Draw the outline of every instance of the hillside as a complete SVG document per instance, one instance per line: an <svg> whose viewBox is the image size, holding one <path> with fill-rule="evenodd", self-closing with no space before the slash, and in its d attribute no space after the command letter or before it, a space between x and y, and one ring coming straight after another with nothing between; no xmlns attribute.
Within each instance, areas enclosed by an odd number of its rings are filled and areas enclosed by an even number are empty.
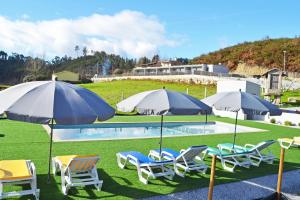
<svg viewBox="0 0 300 200"><path fill-rule="evenodd" d="M212 64L222 63L228 66L231 70L235 70L239 63L243 63L248 66L252 66L256 65L269 68L278 67L280 68L283 67L283 51L286 50L287 52L287 61L286 66L289 71L300 72L300 38L281 38L279 39L265 39L260 41L250 42L246 42L229 47L194 58L191 62L194 64L203 63L214 63Z"/></svg>
<svg viewBox="0 0 300 200"><path fill-rule="evenodd" d="M3 51L0 51L0 84L7 84L11 85L16 84L22 82L40 80L47 80L51 79L52 72L57 72L67 70L79 73L82 80L89 78L98 72L101 73L102 68L97 66L97 62L100 66L106 59L110 59L110 65L106 68L108 74L115 73L121 73L126 72L133 68L136 63L136 59L130 59L124 58L118 55L111 54L107 54L104 52L96 52L92 55L83 55L76 58L72 58L67 56L61 57L56 56L55 58L49 61L39 58L35 58L16 53L12 53L11 55Z"/></svg>

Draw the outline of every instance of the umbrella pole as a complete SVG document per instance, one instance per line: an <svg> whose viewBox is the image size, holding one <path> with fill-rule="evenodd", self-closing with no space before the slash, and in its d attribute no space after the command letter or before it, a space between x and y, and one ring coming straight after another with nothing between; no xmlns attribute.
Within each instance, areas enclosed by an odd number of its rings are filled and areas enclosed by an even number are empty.
<svg viewBox="0 0 300 200"><path fill-rule="evenodd" d="M235 126L234 133L234 137L233 148L233 150L235 145L236 139L236 133L237 125L238 111L236 113Z"/></svg>
<svg viewBox="0 0 300 200"><path fill-rule="evenodd" d="M160 144L159 142L160 146L160 154L161 156L162 148L162 138L163 124L163 115L161 115L161 123L160 136Z"/></svg>
<svg viewBox="0 0 300 200"><path fill-rule="evenodd" d="M213 155L211 165L211 171L210 180L209 187L208 196L208 200L212 200L213 194L214 183L215 173L216 159L216 155Z"/></svg>
<svg viewBox="0 0 300 200"><path fill-rule="evenodd" d="M49 154L48 169L48 178L47 182L49 185L50 181L50 170L51 164L52 150L52 145L53 131L53 117L51 120L51 125L50 140L50 145Z"/></svg>
<svg viewBox="0 0 300 200"><path fill-rule="evenodd" d="M284 162L284 158L285 150L282 146L281 148L280 157L279 169L278 174L277 191L276 189L277 200L280 200L281 198L281 192L282 178L283 170Z"/></svg>

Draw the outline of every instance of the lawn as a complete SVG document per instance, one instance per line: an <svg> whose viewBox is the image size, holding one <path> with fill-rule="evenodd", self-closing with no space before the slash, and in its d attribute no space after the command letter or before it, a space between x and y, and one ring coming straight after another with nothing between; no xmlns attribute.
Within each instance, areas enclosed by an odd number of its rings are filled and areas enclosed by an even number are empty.
<svg viewBox="0 0 300 200"><path fill-rule="evenodd" d="M180 83L170 82L166 82L151 80L119 80L121 81L116 81L96 83L86 84L81 84L81 86L90 90L96 93L104 99L113 106L124 98L126 98L134 94L148 90L161 89L164 85L168 89L186 93L188 89L189 96L191 95L202 100L205 96L205 86L207 90L207 97L216 93L216 85L203 85ZM300 90L295 90L293 91L284 91L282 98L283 103L282 107L291 107L300 106L300 103L289 103L288 100L289 97L300 97Z"/></svg>
<svg viewBox="0 0 300 200"><path fill-rule="evenodd" d="M149 90L161 89L164 85L166 89L174 90L181 92L187 92L191 95L199 99L203 99L205 94L205 86L207 89L207 97L216 93L216 85L201 85L181 83L167 82L148 80L123 80L121 81L116 81L96 83L86 84L80 85L96 93L104 99L113 106L124 98L126 98L137 93Z"/></svg>
<svg viewBox="0 0 300 200"><path fill-rule="evenodd" d="M97 166L100 178L104 180L102 191L98 192L92 187L71 189L68 197L64 197L61 192L61 184L60 176L52 177L50 186L46 183L47 177L49 138L41 125L18 122L6 120L0 120L0 134L5 136L0 138L0 144L1 160L8 159L29 159L33 161L37 167L38 179L38 186L41 190L41 199L47 199L51 200L60 199L96 199L100 198L115 199L125 199L140 198L183 191L203 187L207 187L209 182L209 173L205 175L201 175L193 173L184 178L176 176L173 181L162 179L152 180L147 186L138 181L136 170L132 167L122 170L118 168L115 154L120 151L136 150L147 154L149 150L158 147L158 138L144 139L100 141L80 142L60 142L54 143L53 150L53 155L82 154L100 154L101 160ZM241 144L250 143L256 143L263 140L272 139L276 139L280 137L291 137L299 135L299 129L285 127L248 121L239 121L239 124L267 130L268 131L257 133L248 133L238 134L237 139L237 143ZM255 167L248 169L240 168L234 173L227 172L222 169L217 161L216 179L215 184L237 181L250 178L264 175L277 173L278 169L278 163L277 159L274 165L263 164L259 168ZM205 144L215 146L219 143L228 142L232 142L232 134L221 134L219 135L191 136L167 138L163 139L163 146L178 150L194 145ZM285 166L285 170L300 169L300 158L299 149L291 149L286 152ZM135 116L117 116L109 121L116 122L130 122L159 121L159 117ZM201 121L205 118L197 116L167 116L166 121ZM209 117L209 120L215 120L232 123L235 121L231 119L215 117ZM278 157L280 149L277 143L270 147L274 154ZM209 158L206 164L210 164Z"/></svg>

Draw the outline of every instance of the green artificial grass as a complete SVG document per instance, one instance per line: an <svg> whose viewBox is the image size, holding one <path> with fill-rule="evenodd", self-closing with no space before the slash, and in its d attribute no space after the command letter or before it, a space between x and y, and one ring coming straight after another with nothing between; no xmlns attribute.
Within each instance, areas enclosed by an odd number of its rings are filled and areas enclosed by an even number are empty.
<svg viewBox="0 0 300 200"><path fill-rule="evenodd" d="M99 192L92 187L79 187L71 189L68 196L65 198L61 191L61 184L60 175L55 177L51 176L51 184L47 184L48 155L49 151L49 138L47 134L40 125L6 120L0 120L0 135L5 136L0 138L0 144L1 160L10 159L28 159L33 161L37 169L38 187L41 191L41 199L51 200L60 199L98 199L102 198L113 199L127 199L148 197L156 195L166 194L204 187L207 187L209 183L209 172L205 175L195 173L189 174L184 178L177 176L172 181L162 178L155 180L151 180L149 184L145 185L138 180L136 171L134 167L123 169L118 168L116 160L116 153L122 151L135 150L147 154L149 150L158 147L158 138L144 139L136 139L101 141L73 142L56 142L53 146L53 155L84 154L96 154L100 155L101 159L97 166L100 179L105 180L101 191ZM251 127L267 130L267 131L256 133L241 133L237 135L237 144L253 143L254 144L260 141L270 139L276 139L282 137L291 137L300 135L299 129L254 122L252 121L238 121L239 124ZM259 167L252 167L248 169L236 167L236 173L232 173L222 170L219 160L217 163L216 176L215 184L218 184L237 181L265 175L277 173L278 169L278 162L277 159L273 165L263 164ZM231 142L233 138L233 134L219 134L217 135L189 136L163 138L163 146L178 150L194 145L207 144L215 147L218 143ZM286 151L285 165L284 170L300 169L300 157L299 153L300 149L294 148ZM112 122L135 122L160 121L160 117L144 116L117 116L109 121ZM166 116L165 121L203 121L205 117L193 116ZM272 151L279 158L280 148L278 142L270 147ZM214 117L209 116L209 120L216 120L225 122L234 123L233 119ZM8 187L4 189L19 189L20 185L13 188ZM205 162L210 165L210 158ZM24 199L32 198L29 196L21 198Z"/></svg>

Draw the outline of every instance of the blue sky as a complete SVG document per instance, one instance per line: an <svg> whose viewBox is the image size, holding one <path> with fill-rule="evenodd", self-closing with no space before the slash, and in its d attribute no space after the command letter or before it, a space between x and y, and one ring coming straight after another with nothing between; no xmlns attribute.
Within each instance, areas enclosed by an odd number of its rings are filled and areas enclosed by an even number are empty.
<svg viewBox="0 0 300 200"><path fill-rule="evenodd" d="M0 37L10 40L8 34L18 35L23 34L35 40L29 43L25 36L12 40L1 46L0 40L0 48L11 52L15 51L39 56L43 54L50 57L56 54L61 56L65 53L74 55L71 49L75 43L84 46L90 45L92 50L100 50L98 48L130 57L137 57L145 54L150 57L153 53L158 53L164 58L183 57L193 58L198 55L246 41L258 40L268 36L272 38L285 37L293 37L300 34L299 17L300 1L292 0L281 1L277 0L253 0L249 1L235 0L190 1L168 0L159 1L123 0L46 0L42 1L32 0L10 0L1 3L0 14L4 19L0 23L1 30L5 30L6 26L12 28L5 34L0 33ZM105 16L115 16L125 11L129 11L128 20L124 22L129 30L117 29L107 33L102 29L85 34L84 30L76 35L70 36L69 41L64 37L56 41L55 36L59 37L64 34L70 34L74 28L52 33L56 45L44 42L42 37L49 38L41 33L33 35L34 29L44 30L38 25L39 21L49 22L55 21L54 29L67 25L61 25L57 22L62 19L70 20L68 24L83 17L88 17L98 14L97 20L105 20ZM137 37L131 37L127 45L125 37L130 33L120 36L114 36L133 29L131 35L141 34ZM150 26L142 27L145 31L134 29L144 23L149 24L155 23L153 34ZM118 24L123 15L112 19L112 23ZM99 40L95 42L90 42L92 37ZM20 25L18 21L29 22ZM36 46L39 41L44 46ZM134 17L138 18L142 18L132 22ZM142 39L143 33L148 40ZM107 27L109 24L99 24ZM91 27L95 21L91 20ZM141 49L136 51L135 47ZM89 19L84 23L89 23ZM117 47L122 44L122 48Z"/></svg>

